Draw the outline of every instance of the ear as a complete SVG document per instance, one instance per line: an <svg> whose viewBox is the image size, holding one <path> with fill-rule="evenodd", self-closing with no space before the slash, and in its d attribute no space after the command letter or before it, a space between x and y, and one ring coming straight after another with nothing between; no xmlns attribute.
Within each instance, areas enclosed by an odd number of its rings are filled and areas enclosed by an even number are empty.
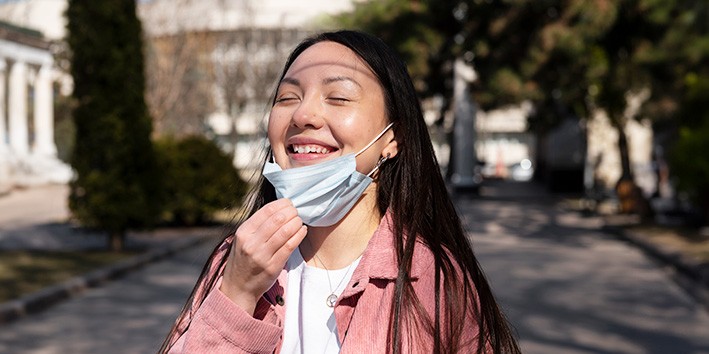
<svg viewBox="0 0 709 354"><path fill-rule="evenodd" d="M389 140L390 139L386 146L385 147L382 152L382 156L388 156L390 159L395 157L398 153L398 143L395 138L393 131L391 134L387 134L386 136Z"/></svg>

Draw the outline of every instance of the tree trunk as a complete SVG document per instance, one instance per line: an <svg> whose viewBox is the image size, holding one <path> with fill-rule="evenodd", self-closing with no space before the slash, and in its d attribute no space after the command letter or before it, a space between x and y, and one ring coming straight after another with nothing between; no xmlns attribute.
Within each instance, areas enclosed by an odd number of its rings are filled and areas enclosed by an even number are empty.
<svg viewBox="0 0 709 354"><path fill-rule="evenodd" d="M124 250L125 244L125 232L110 232L109 235L109 249L114 252L121 252Z"/></svg>
<svg viewBox="0 0 709 354"><path fill-rule="evenodd" d="M626 134L624 130L624 126L619 123L616 127L618 134L618 147L620 156L621 166L621 171L622 171L620 180L633 179L633 174L631 168L629 153L629 148Z"/></svg>
<svg viewBox="0 0 709 354"><path fill-rule="evenodd" d="M616 185L616 193L619 200L621 213L628 213L637 214L644 218L650 217L652 213L650 205L640 189L635 182L633 172L631 167L628 140L622 123L612 119L615 127L618 133L618 144L621 166L621 176Z"/></svg>

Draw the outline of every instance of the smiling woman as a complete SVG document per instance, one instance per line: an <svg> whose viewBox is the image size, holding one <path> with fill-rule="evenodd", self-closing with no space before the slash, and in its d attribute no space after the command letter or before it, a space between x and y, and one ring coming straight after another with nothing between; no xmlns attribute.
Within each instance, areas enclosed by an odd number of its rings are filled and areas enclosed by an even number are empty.
<svg viewBox="0 0 709 354"><path fill-rule="evenodd" d="M235 233L226 237L212 254L193 293L160 351L176 353L412 353L520 353L516 343L469 245L440 173L415 92L405 67L390 48L377 38L353 30L319 34L302 42L287 60L270 112L268 128L270 152L248 214Z"/></svg>
<svg viewBox="0 0 709 354"><path fill-rule="evenodd" d="M366 63L345 46L334 42L321 42L314 45L296 59L280 83L269 119L268 133L275 160L285 168L304 166L320 162L336 156L343 156L360 150L380 131L388 124L382 88ZM372 149L358 156L358 166L373 168L380 155L396 156L396 142L393 138L393 132L388 131L385 137L377 141Z"/></svg>

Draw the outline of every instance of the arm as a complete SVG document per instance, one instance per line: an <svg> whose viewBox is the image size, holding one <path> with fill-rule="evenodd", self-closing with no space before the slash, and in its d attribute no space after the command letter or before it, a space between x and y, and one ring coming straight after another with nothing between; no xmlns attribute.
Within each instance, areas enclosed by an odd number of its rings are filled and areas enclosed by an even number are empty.
<svg viewBox="0 0 709 354"><path fill-rule="evenodd" d="M255 318L233 302L216 287L209 294L195 315L188 329L180 338L169 352L173 354L182 353L208 353L212 354L227 353L273 353L281 338L282 330L282 321L274 312L272 306L262 298L256 307L258 312L266 312L262 320Z"/></svg>
<svg viewBox="0 0 709 354"><path fill-rule="evenodd" d="M282 321L275 313L273 307L264 297L265 292L274 285L288 258L308 232L290 201L285 198L265 205L241 225L236 232L224 269L223 276L209 292L204 301L197 309L185 332L172 347L169 353L193 353L197 352L222 353L273 353L280 340L282 329Z"/></svg>

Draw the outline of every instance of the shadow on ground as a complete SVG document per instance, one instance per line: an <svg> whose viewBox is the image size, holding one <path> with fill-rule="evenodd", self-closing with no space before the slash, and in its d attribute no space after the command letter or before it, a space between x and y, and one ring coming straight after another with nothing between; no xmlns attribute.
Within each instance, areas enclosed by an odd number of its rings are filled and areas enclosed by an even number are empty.
<svg viewBox="0 0 709 354"><path fill-rule="evenodd" d="M633 247L601 232L602 221L598 218L584 217L559 207L558 199L545 194L538 186L500 183L491 186L486 196L457 196L456 205L462 216L477 255L512 323L518 331L523 349L526 354L579 353L641 353L654 354L677 353L709 353L709 315L669 279L668 273Z"/></svg>

